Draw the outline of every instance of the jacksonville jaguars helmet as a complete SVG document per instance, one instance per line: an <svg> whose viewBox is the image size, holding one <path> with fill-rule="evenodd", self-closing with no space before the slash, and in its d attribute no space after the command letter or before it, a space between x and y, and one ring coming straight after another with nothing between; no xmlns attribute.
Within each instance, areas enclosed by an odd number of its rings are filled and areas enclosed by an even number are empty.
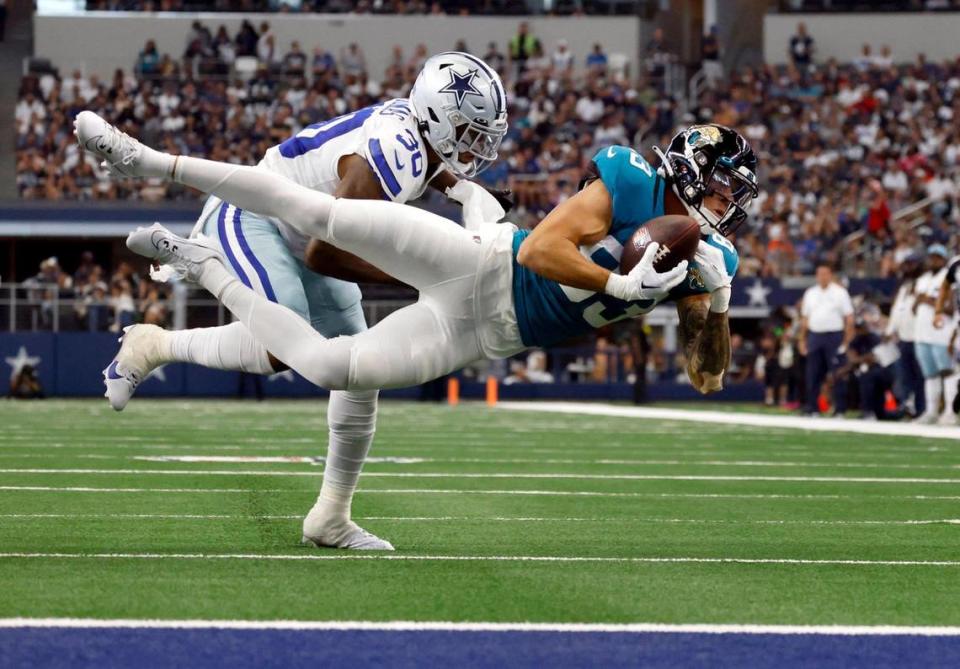
<svg viewBox="0 0 960 669"><path fill-rule="evenodd" d="M734 232L746 220L747 214L745 208L758 193L757 171L757 159L749 144L739 133L727 127L715 124L691 126L678 133L671 141L665 153L655 146L654 149L662 163L659 169L687 210L689 215L699 223L703 234L718 232L725 236ZM728 204L722 216L702 205L704 198L711 195L718 195Z"/></svg>
<svg viewBox="0 0 960 669"><path fill-rule="evenodd" d="M507 130L507 118L505 90L498 74L480 59L469 54L460 52L445 52L431 57L425 63L413 86L410 96L411 105L422 135L448 168L458 175L469 177L476 175L497 158L499 146ZM461 162L460 153L470 153L474 157L467 163Z"/></svg>

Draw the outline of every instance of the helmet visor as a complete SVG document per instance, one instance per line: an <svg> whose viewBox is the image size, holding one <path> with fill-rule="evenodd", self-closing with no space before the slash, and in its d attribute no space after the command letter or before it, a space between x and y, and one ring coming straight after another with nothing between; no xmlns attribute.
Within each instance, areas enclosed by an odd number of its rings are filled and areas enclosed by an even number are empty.
<svg viewBox="0 0 960 669"><path fill-rule="evenodd" d="M475 158L489 163L497 158L499 147L505 133L505 130L495 130L481 126L475 123L469 123L458 128L459 134L457 141L457 146L460 153L471 153Z"/></svg>
<svg viewBox="0 0 960 669"><path fill-rule="evenodd" d="M719 167L713 171L708 179L704 197L715 197L721 199L726 205L725 211L721 213L713 210L709 207L704 207L702 202L698 210L702 212L702 208L707 208L716 220L710 222L716 230L725 236L734 233L747 219L746 209L750 202L757 194L757 188L755 182L751 179L752 173L746 174Z"/></svg>
<svg viewBox="0 0 960 669"><path fill-rule="evenodd" d="M756 194L756 189L744 176L726 169L721 168L713 171L706 185L705 196L718 196L727 202L744 209Z"/></svg>

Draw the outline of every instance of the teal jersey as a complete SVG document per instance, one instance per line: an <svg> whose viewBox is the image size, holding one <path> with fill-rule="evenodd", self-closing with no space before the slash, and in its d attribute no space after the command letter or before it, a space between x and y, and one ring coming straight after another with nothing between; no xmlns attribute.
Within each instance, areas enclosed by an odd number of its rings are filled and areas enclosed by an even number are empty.
<svg viewBox="0 0 960 669"><path fill-rule="evenodd" d="M526 346L550 346L626 318L631 318L647 313L657 305L654 300L623 301L606 294L562 285L539 275L518 263L516 259L519 248L530 231L516 231L513 242L514 269L513 290L515 311L522 340ZM663 205L665 182L639 154L627 147L613 146L599 151L593 160L596 171L611 196L613 207L611 226L606 237L594 245L580 247L581 253L591 261L613 272L618 272L623 246L636 230L650 220L664 215ZM670 293L668 300L706 292L693 262L687 278ZM732 244L717 234L706 239L723 250L731 276L735 273L738 262L736 252Z"/></svg>

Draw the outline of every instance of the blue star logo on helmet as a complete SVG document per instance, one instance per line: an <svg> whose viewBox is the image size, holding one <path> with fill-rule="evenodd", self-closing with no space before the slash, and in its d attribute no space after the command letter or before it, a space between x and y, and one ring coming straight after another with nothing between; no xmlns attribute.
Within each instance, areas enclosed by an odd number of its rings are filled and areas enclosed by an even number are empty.
<svg viewBox="0 0 960 669"><path fill-rule="evenodd" d="M455 94L458 109L461 108L463 102L467 95L475 95L479 97L483 97L481 92L473 85L473 80L477 74L476 69L470 71L465 75L458 74L453 68L448 68L451 75L451 82L444 87L440 89L440 93L451 93Z"/></svg>

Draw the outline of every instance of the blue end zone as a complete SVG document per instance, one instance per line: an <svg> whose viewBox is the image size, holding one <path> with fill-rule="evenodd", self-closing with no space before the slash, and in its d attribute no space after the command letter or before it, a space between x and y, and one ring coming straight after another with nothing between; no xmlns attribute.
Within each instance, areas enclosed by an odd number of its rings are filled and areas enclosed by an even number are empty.
<svg viewBox="0 0 960 669"><path fill-rule="evenodd" d="M148 669L155 667L290 667L294 666L391 667L596 667L630 666L683 667L825 667L850 668L960 666L960 637L670 633L402 631L360 630L335 631L331 630L143 629L0 628L0 667L62 667L66 668L127 666Z"/></svg>

